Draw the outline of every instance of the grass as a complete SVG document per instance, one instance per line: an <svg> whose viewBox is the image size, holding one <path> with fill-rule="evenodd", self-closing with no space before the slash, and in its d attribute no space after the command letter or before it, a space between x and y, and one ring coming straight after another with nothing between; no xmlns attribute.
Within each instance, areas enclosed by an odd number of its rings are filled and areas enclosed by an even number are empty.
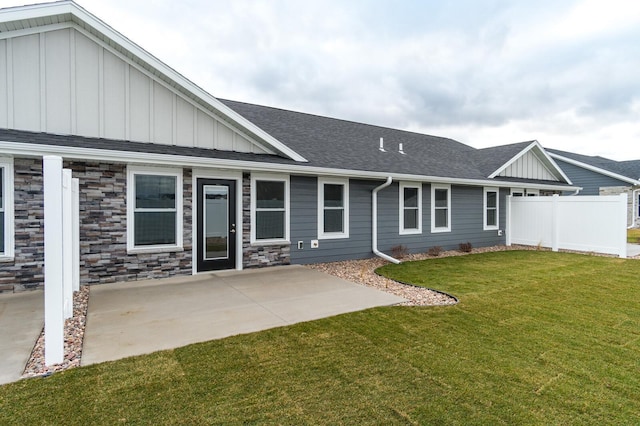
<svg viewBox="0 0 640 426"><path fill-rule="evenodd" d="M447 307L398 307L380 308L191 346L68 371L43 379L32 379L0 387L0 424L411 424L640 424L640 374L640 299L638 295L639 261L559 253L533 251L490 253L384 266L382 274L449 292L461 299L458 305Z"/></svg>
<svg viewBox="0 0 640 426"><path fill-rule="evenodd" d="M640 228L635 228L633 229L628 229L627 234L627 242L631 244L640 244Z"/></svg>

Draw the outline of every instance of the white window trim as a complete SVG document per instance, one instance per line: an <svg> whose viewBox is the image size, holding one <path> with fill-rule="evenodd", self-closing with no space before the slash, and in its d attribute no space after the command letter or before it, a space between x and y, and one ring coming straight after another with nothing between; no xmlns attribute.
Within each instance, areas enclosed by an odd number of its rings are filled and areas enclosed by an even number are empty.
<svg viewBox="0 0 640 426"><path fill-rule="evenodd" d="M140 253L155 253L177 251L183 251L183 169L161 168L129 165L127 168L127 252L131 254ZM135 232L134 228L135 220L135 175L147 175L170 176L176 177L176 244L157 245L147 246L135 246L134 242Z"/></svg>
<svg viewBox="0 0 640 426"><path fill-rule="evenodd" d="M0 158L0 168L4 170L3 179L3 186L2 190L4 207L2 205L4 212L4 252L0 254L0 261L10 261L14 260L15 250L14 227L15 229L14 204L14 167L12 158Z"/></svg>
<svg viewBox="0 0 640 426"><path fill-rule="evenodd" d="M250 244L259 246L270 245L290 244L290 176L281 174L258 174L252 173L251 177L250 202L250 223L251 227ZM269 181L284 182L285 186L285 234L284 238L278 239L256 239L256 181Z"/></svg>
<svg viewBox="0 0 640 426"><path fill-rule="evenodd" d="M495 187L484 187L483 196L483 230L498 230L500 222L499 215L500 210L499 209L500 204L499 199L500 193L499 188ZM496 225L487 225L487 214L488 210L487 201L487 193L492 192L496 193Z"/></svg>
<svg viewBox="0 0 640 426"><path fill-rule="evenodd" d="M422 184L418 183L400 182L399 191L399 235L405 235L422 234ZM418 190L418 204L417 208L418 212L418 219L417 228L412 228L406 229L404 222L404 212L405 208L404 189L406 188L414 188Z"/></svg>
<svg viewBox="0 0 640 426"><path fill-rule="evenodd" d="M510 195L514 196L516 194L521 194L522 197L524 197L526 193L525 189L523 188L511 188L510 191Z"/></svg>
<svg viewBox="0 0 640 426"><path fill-rule="evenodd" d="M431 184L431 233L438 233L451 232L451 212L452 208L451 203L451 184ZM436 189L447 189L447 227L436 227L435 224L435 193Z"/></svg>
<svg viewBox="0 0 640 426"><path fill-rule="evenodd" d="M537 189L527 189L525 195L528 197L534 196L538 196L540 195L540 191Z"/></svg>
<svg viewBox="0 0 640 426"><path fill-rule="evenodd" d="M318 239L342 239L349 238L349 225L350 219L349 198L349 179L329 178L318 178L317 195L317 212L318 234ZM344 201L343 232L324 232L324 185L326 184L343 185L344 189L343 193Z"/></svg>

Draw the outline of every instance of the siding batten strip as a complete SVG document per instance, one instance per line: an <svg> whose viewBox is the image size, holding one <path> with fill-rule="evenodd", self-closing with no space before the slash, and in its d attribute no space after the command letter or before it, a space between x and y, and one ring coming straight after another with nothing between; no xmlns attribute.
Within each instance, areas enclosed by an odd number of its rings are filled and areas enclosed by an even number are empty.
<svg viewBox="0 0 640 426"><path fill-rule="evenodd" d="M76 87L76 47L75 30L71 29L69 31L70 62L69 60L70 66L70 126L72 134L77 134L77 110Z"/></svg>
<svg viewBox="0 0 640 426"><path fill-rule="evenodd" d="M104 49L100 47L98 55L98 62L99 84L99 137L103 138L105 135L105 104L104 81Z"/></svg>
<svg viewBox="0 0 640 426"><path fill-rule="evenodd" d="M9 128L14 128L14 94L13 87L14 83L13 78L13 46L12 39L7 39L6 46L6 56L7 78L7 120Z"/></svg>
<svg viewBox="0 0 640 426"><path fill-rule="evenodd" d="M44 132L47 130L46 115L46 68L46 46L45 33L39 33L39 69L40 85L39 89L40 93L40 131Z"/></svg>

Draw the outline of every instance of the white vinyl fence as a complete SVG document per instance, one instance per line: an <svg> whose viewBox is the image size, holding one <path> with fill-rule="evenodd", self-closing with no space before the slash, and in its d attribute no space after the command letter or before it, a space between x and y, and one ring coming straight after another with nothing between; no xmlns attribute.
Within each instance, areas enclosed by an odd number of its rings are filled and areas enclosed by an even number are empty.
<svg viewBox="0 0 640 426"><path fill-rule="evenodd" d="M627 209L627 194L623 194L616 196L587 196L515 197L509 196L507 206L507 245L517 244L548 247L555 251L563 249L619 255L622 259L627 257L626 233Z"/></svg>

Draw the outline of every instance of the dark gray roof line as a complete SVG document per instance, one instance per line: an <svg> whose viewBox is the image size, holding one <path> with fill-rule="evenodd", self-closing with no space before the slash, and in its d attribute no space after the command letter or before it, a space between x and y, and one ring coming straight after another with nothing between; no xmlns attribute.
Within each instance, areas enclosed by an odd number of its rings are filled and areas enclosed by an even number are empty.
<svg viewBox="0 0 640 426"><path fill-rule="evenodd" d="M599 156L590 156L554 149L547 149L547 152L576 161L626 177L635 180L640 180L640 160L636 160L618 161Z"/></svg>
<svg viewBox="0 0 640 426"><path fill-rule="evenodd" d="M468 180L491 181L488 176L527 147L533 141L482 149L479 150L452 139L292 111L228 100L220 101L288 147L305 157L309 162L303 163L275 155L253 154L188 147L85 137L0 129L0 140L36 144L128 152L174 155L222 160L232 160L295 166L369 173L424 176ZM549 181L528 181L548 185L566 186L559 182ZM384 141L384 152L379 149L381 137ZM502 182L509 179L495 179ZM404 153L400 153L401 144Z"/></svg>

